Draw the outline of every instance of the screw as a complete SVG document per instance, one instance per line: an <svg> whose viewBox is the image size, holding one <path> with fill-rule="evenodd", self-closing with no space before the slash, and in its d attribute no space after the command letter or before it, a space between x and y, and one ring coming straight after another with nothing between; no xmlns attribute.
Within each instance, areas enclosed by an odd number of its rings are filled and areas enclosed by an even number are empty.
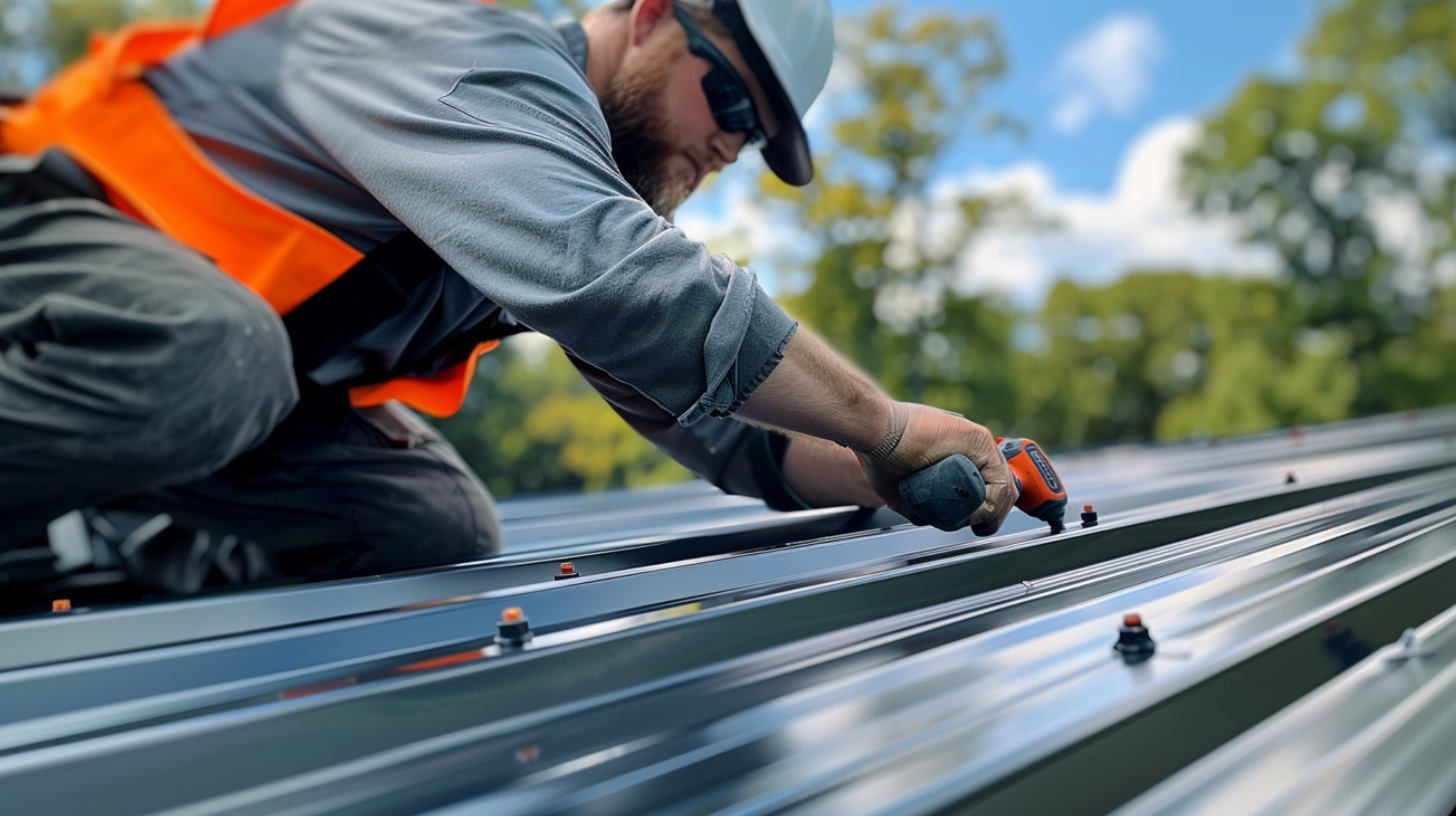
<svg viewBox="0 0 1456 816"><path fill-rule="evenodd" d="M554 577L554 580L561 580L572 579L581 577L580 573L576 572L574 564L570 562L564 562L560 564L559 571Z"/></svg>
<svg viewBox="0 0 1456 816"><path fill-rule="evenodd" d="M1081 513L1082 527L1087 528L1098 526L1098 515L1094 510L1092 504L1084 505L1083 512Z"/></svg>
<svg viewBox="0 0 1456 816"><path fill-rule="evenodd" d="M1120 627L1118 640L1113 647L1122 657L1125 663L1131 665L1143 662L1152 656L1157 648L1139 613L1127 613Z"/></svg>
<svg viewBox="0 0 1456 816"><path fill-rule="evenodd" d="M1292 470L1286 473L1285 484L1293 484L1297 482L1296 474Z"/></svg>
<svg viewBox="0 0 1456 816"><path fill-rule="evenodd" d="M72 607L71 601L68 599L56 599L52 601L51 611L54 613L62 613L71 611Z"/></svg>
<svg viewBox="0 0 1456 816"><path fill-rule="evenodd" d="M498 633L495 639L499 645L517 647L521 646L532 638L529 622L519 607L509 607L503 610L501 620L497 623Z"/></svg>

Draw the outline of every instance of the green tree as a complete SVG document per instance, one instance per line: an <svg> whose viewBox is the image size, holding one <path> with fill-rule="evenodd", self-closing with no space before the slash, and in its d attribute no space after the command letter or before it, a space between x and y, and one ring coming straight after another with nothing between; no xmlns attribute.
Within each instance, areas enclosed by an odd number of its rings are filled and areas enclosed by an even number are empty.
<svg viewBox="0 0 1456 816"><path fill-rule="evenodd" d="M1439 291L1456 283L1456 247L1452 244L1453 177L1444 159L1456 149L1456 8L1444 0L1345 0L1327 5L1302 47L1302 70L1290 78L1257 77L1245 83L1222 108L1207 118L1204 143L1187 157L1186 185L1203 211L1237 215L1248 239L1274 246L1285 260L1286 278L1310 328L1346 337L1361 378L1353 410L1364 413L1456 400L1456 360L1446 347L1422 345L1441 336L1436 326L1449 319L1449 299Z"/></svg>
<svg viewBox="0 0 1456 816"><path fill-rule="evenodd" d="M197 0L10 0L0 12L0 76L0 90L18 95L27 93L60 67L84 55L93 33L114 31L130 21L193 18L202 15L203 5Z"/></svg>
<svg viewBox="0 0 1456 816"><path fill-rule="evenodd" d="M1238 435L1293 424L1336 420L1349 415L1358 384L1357 370L1347 357L1352 340L1344 329L1305 329L1303 316L1311 308L1300 304L1291 286L1264 280L1198 276L1184 272L1140 272L1104 287L1082 287L1065 281L1054 288L1036 323L1045 337L1041 347L1019 358L1019 370L1026 372L1024 431L1047 445L1070 447L1116 442Z"/></svg>

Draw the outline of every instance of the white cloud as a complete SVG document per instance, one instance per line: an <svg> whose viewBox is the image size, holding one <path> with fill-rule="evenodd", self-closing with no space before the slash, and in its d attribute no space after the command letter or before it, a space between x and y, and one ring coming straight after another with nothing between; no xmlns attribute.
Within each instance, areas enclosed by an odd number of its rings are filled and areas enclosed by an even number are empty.
<svg viewBox="0 0 1456 816"><path fill-rule="evenodd" d="M1099 113L1126 115L1132 112L1150 91L1152 70L1166 52L1163 38L1155 23L1145 16L1125 13L1107 17L1066 47L1058 59L1052 78L1061 95L1050 115L1053 126L1062 133L1073 133L1082 129Z"/></svg>
<svg viewBox="0 0 1456 816"><path fill-rule="evenodd" d="M1272 274L1280 265L1270 250L1238 244L1231 220L1194 214L1178 194L1177 185L1181 154L1197 141L1200 129L1192 119L1169 119L1150 126L1128 147L1112 190L1105 195L1060 191L1047 167L1037 162L1025 162L995 171L980 170L942 183L946 188L989 193L1016 194L1046 220L1058 223L1056 229L1044 230L1013 226L993 227L982 233L961 260L958 288L966 292L999 292L1030 308L1039 304L1057 279L1067 278L1090 284L1110 282L1128 271L1139 269L1187 269L1194 272Z"/></svg>
<svg viewBox="0 0 1456 816"><path fill-rule="evenodd" d="M1060 190L1048 166L1032 160L997 169L980 169L938 181L925 208L906 207L892 223L889 237L903 245L905 221L919 224L917 250L939 255L963 239L956 201L964 192L1014 194L1044 221L1057 224L1054 229L1037 229L1015 219L987 225L958 258L955 287L964 293L1001 293L1023 308L1038 308L1055 282L1067 278L1085 284L1109 283L1132 270L1184 269L1200 273L1271 274L1281 266L1271 250L1239 244L1231 220L1193 213L1177 192L1177 181L1182 153L1199 139L1199 126L1191 118L1176 118L1149 125L1127 148L1112 189L1104 194ZM758 194L752 172L733 172L715 182L716 190L680 210L678 224L692 237L705 241L713 251L749 259L770 293L790 290L808 282L783 280L775 274L776 260L805 259L818 248ZM894 297L909 301L902 291Z"/></svg>

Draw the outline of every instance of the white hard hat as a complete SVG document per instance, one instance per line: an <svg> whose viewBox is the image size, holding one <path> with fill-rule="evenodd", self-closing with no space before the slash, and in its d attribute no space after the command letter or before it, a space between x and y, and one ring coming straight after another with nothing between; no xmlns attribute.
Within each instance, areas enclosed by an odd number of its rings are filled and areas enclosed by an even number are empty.
<svg viewBox="0 0 1456 816"><path fill-rule="evenodd" d="M802 187L813 178L813 168L808 143L802 124L802 118L825 85L833 59L834 39L832 15L827 0L678 0L684 4L710 10L728 28L767 96L782 125L762 150L766 163L786 183Z"/></svg>

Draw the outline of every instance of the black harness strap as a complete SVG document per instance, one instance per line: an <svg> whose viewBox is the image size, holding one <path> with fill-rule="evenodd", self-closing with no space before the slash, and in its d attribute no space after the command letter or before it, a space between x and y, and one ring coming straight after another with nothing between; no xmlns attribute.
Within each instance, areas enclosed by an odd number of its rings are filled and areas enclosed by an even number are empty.
<svg viewBox="0 0 1456 816"><path fill-rule="evenodd" d="M349 269L283 318L292 342L295 370L305 374L330 359L379 324L403 310L419 287L443 267L442 259L411 231L406 230L370 252Z"/></svg>

